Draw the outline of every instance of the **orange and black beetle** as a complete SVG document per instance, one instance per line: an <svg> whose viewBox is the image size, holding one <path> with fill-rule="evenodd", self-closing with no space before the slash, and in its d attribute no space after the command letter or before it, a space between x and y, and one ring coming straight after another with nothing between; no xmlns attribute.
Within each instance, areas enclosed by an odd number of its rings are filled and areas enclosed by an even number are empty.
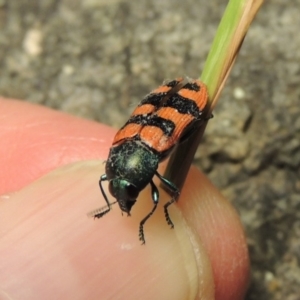
<svg viewBox="0 0 300 300"><path fill-rule="evenodd" d="M145 244L144 232L143 227L148 218L152 215L156 208L159 201L159 193L157 188L152 179L156 175L164 184L170 192L172 199L164 205L164 210L167 223L173 228L174 226L169 216L168 210L168 206L177 200L179 193L178 188L171 182L162 176L157 171L158 165L162 160L168 156L175 145L187 139L203 122L203 111L206 106L208 99L208 95L206 86L198 80L179 78L168 82L153 91L145 97L133 112L130 118L127 122L117 133L113 141L112 145L106 165L106 173L101 176L99 183L100 188L107 205L104 209L92 212L94 217L99 218L109 212L113 203L109 202L102 186L102 181L109 181L109 191L118 203L121 210L129 215L132 207L135 203L140 192L150 183L152 191L153 209L140 221L139 234L139 239Z"/></svg>

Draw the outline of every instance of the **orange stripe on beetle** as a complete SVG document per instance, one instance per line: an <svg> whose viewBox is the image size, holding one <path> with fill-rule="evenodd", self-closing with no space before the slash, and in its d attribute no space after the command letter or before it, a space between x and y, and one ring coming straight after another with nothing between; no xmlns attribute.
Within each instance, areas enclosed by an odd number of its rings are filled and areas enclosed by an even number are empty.
<svg viewBox="0 0 300 300"><path fill-rule="evenodd" d="M113 145L118 143L124 140L132 138L136 136L136 132L138 132L142 129L142 125L138 124L131 123L131 124L126 125L124 128L119 130L114 138L113 143Z"/></svg>
<svg viewBox="0 0 300 300"><path fill-rule="evenodd" d="M133 111L132 116L137 115L149 114L153 113L156 109L152 104L145 104L141 106L139 106Z"/></svg>
<svg viewBox="0 0 300 300"><path fill-rule="evenodd" d="M200 88L200 92L201 90L200 94L199 91L192 91L184 88L180 90L179 90L178 94L183 97L191 100L195 101L195 102L200 110L203 110L205 107L207 103L208 98L208 94L206 86L201 82L199 80L195 80L194 83L198 85Z"/></svg>
<svg viewBox="0 0 300 300"><path fill-rule="evenodd" d="M163 152L167 151L173 147L178 141L181 135L186 128L188 124L190 124L193 119L191 115L178 113L178 111L172 108L168 107L164 107L157 112L158 116L174 123L175 127L171 135L167 136L162 129L152 126L146 126L142 128L140 135L141 140L143 140L148 146L152 147L155 151L163 153Z"/></svg>

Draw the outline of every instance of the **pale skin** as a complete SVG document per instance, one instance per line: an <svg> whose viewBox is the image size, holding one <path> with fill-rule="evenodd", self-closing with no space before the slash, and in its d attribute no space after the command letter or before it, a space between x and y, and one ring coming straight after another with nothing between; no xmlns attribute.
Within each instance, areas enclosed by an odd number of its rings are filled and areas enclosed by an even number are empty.
<svg viewBox="0 0 300 300"><path fill-rule="evenodd" d="M99 178L104 172L104 164L115 130L95 122L80 119L42 107L18 101L0 99L0 167L0 274L0 299L211 299L226 300L243 299L249 280L249 263L246 242L242 227L236 211L201 172L195 168L191 169L178 203L170 208L170 215L176 228L170 229L164 219L162 205L159 205L154 215L145 225L146 245L141 246L138 237L138 223L152 208L150 189L143 190L131 212L131 217L122 216L117 204L105 217L95 220L86 216L88 212L106 204L97 185ZM160 190L162 204L170 197Z"/></svg>

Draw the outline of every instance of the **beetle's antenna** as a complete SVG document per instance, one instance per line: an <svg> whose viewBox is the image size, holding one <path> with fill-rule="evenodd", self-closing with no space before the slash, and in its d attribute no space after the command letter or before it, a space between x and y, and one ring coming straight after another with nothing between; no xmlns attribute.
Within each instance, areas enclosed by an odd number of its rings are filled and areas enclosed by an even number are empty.
<svg viewBox="0 0 300 300"><path fill-rule="evenodd" d="M106 214L111 210L111 206L117 203L117 201L116 201L112 203L110 203L110 204L100 208L96 209L92 211L87 214L88 217L96 218L100 218Z"/></svg>

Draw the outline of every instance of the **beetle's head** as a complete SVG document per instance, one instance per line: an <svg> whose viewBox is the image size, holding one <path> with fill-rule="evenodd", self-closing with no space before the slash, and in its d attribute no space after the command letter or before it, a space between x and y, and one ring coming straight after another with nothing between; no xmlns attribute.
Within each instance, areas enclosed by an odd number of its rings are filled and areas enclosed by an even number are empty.
<svg viewBox="0 0 300 300"><path fill-rule="evenodd" d="M109 190L112 196L115 197L118 202L119 205L121 210L125 212L129 215L132 207L135 203L140 191L137 187L133 185L128 181L126 179L122 179L116 178L117 179L112 179L109 183Z"/></svg>

